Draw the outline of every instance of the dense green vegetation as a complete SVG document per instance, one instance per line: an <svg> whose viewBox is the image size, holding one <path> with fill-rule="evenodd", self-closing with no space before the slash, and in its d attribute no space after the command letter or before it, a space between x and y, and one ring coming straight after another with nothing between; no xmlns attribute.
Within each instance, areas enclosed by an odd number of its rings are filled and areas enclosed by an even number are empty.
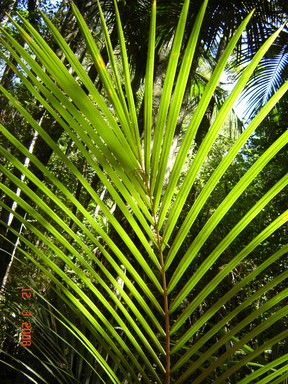
<svg viewBox="0 0 288 384"><path fill-rule="evenodd" d="M72 4L41 2L44 13L39 13L36 2L4 1L1 11L0 157L1 215L0 241L1 259L1 365L4 383L206 383L285 383L288 378L287 233L287 87L287 31L281 27L287 15L287 4L281 1L233 2L204 1L196 6L192 1L111 1ZM246 98L248 109L243 116L237 116L234 107L241 96ZM233 90L225 90L226 79L232 79Z"/></svg>

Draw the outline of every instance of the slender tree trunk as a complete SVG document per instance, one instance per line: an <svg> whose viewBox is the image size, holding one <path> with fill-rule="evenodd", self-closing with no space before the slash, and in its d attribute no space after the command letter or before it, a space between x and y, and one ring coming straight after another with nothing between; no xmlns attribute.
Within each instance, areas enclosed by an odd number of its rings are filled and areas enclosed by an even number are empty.
<svg viewBox="0 0 288 384"><path fill-rule="evenodd" d="M0 22L3 27L7 24L8 19L8 15L12 13L16 8L17 10L18 0L11 0L9 1L2 1L0 7Z"/></svg>
<svg viewBox="0 0 288 384"><path fill-rule="evenodd" d="M0 277L2 285L3 286L7 270L11 261L15 246L18 240L18 235L16 234L21 232L22 223L14 216L10 221L11 216L8 210L3 209L1 213L1 221L7 224L0 239L1 258L0 269ZM43 165L46 166L53 152L52 150L39 135L35 141L34 154ZM50 123L49 119L45 118L43 125L47 133L57 142L63 131L62 127L58 125ZM14 212L24 218L27 212L20 206L17 206L14 210L13 205L14 202L10 197L6 196L5 200L5 204L15 211ZM33 164L31 164L28 169L42 181L44 177L43 173ZM27 184L30 189L34 192L37 192L37 187L30 179ZM23 194L22 198L33 205L28 196L24 195ZM16 172L20 180L21 176L17 169ZM17 193L17 186L14 186L13 190ZM32 145L33 137L28 146L28 148ZM25 158L21 161L25 164Z"/></svg>

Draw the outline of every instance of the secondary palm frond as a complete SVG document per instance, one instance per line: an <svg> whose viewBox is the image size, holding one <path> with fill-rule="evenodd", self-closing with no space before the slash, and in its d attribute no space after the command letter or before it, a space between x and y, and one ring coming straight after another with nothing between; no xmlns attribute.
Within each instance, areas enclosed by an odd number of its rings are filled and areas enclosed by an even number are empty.
<svg viewBox="0 0 288 384"><path fill-rule="evenodd" d="M244 173L218 205L211 210L204 223L190 242L186 242L197 220L225 174L234 163L238 153L288 88L287 82L273 95L227 152L191 203L191 195L224 123L240 93L267 51L279 34L279 30L269 37L259 50L220 109L204 139L189 161L196 134L229 59L250 19L251 14L241 23L224 51L178 144L176 153L172 152L177 134L178 116L183 102L208 1L203 2L187 44L183 46L190 2L185 0L173 41L159 105L153 105L154 96L155 40L157 7L156 0L152 3L148 58L146 68L144 98L144 130L140 129L131 82L130 68L121 21L115 0L120 56L114 52L101 8L98 2L109 62L105 65L93 36L77 8L72 6L103 87L100 93L67 43L46 16L42 16L64 57L59 57L35 29L23 17L20 23L11 21L25 43L25 48L5 29L1 30L1 43L10 53L17 66L4 57L14 70L18 80L27 88L50 122L56 122L63 130L63 141L55 141L47 132L43 121L36 118L7 89L0 88L13 107L53 152L50 166L44 166L32 152L1 123L1 132L14 150L8 150L1 144L1 153L8 163L0 168L8 181L1 183L1 191L15 203L10 207L3 199L0 204L23 227L19 232L9 222L0 223L21 240L17 244L18 256L34 264L49 280L62 309L54 316L83 346L85 358L100 381L108 383L224 383L234 375L241 384L256 382L263 375L271 381L284 380L288 374L281 366L288 361L287 354L269 363L264 355L267 348L283 342L288 336L287 327L261 343L250 345L249 341L261 339L268 328L287 318L288 308L285 302L287 291L281 284L288 276L287 270L272 277L268 284L247 297L238 305L233 305L239 294L287 253L287 246L280 246L215 301L211 296L255 250L287 222L288 212L284 209L230 256L228 262L211 275L213 267L222 265L222 255L238 237L287 185L288 178L286 174L260 196L255 205L247 209L224 236L219 236L214 248L206 252L206 246L223 219L270 162L288 142L288 132L283 133ZM82 192L77 195L67 187L64 175L65 171ZM65 144L69 140L86 166L86 172L79 165L79 157L71 155ZM23 159L27 158L44 176L44 182L24 164ZM256 303L276 286L278 292L261 306ZM60 163L64 172L57 175L53 170L54 163ZM49 352L37 344L30 349L42 348L43 358L49 360ZM96 186L91 182L97 175ZM200 311L205 302L206 310Z"/></svg>
<svg viewBox="0 0 288 384"><path fill-rule="evenodd" d="M275 56L263 58L259 64L258 68L256 70L254 76L248 81L246 89L241 96L239 102L244 102L245 100L246 108L244 114L246 118L253 117L254 112L260 109L268 100L271 96L286 80L286 70L288 62L288 58L287 47L285 46Z"/></svg>

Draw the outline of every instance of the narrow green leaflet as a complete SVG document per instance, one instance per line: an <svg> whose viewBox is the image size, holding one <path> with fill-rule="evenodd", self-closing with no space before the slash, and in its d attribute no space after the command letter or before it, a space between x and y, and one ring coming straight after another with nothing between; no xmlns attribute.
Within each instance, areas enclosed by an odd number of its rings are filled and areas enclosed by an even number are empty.
<svg viewBox="0 0 288 384"><path fill-rule="evenodd" d="M253 165L223 201L196 238L191 245L189 249L174 273L169 284L169 291L171 292L177 283L181 278L188 265L190 264L200 248L201 248L211 233L237 199L262 170L265 166L288 142L288 132L285 132L281 137L274 142L271 146ZM181 300L179 296L178 304ZM181 296L184 295L183 290Z"/></svg>

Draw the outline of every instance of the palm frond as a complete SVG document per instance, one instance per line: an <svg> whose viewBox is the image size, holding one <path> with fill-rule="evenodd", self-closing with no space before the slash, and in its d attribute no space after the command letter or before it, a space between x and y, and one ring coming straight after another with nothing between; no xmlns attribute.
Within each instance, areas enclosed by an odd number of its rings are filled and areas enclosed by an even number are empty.
<svg viewBox="0 0 288 384"><path fill-rule="evenodd" d="M243 113L246 117L248 119L265 105L269 99L275 92L285 81L285 72L288 62L288 57L287 48L283 47L280 52L273 57L266 57L260 62L253 76L249 81L246 88L240 98L238 103L245 102L246 106Z"/></svg>
<svg viewBox="0 0 288 384"><path fill-rule="evenodd" d="M264 343L251 347L249 341L258 339L271 326L287 318L288 310L284 300L288 292L281 284L288 276L288 271L271 276L271 281L235 307L230 303L264 271L270 268L287 253L287 246L279 246L270 256L214 302L210 296L240 264L253 257L253 252L288 221L286 208L231 255L230 260L207 281L207 272L216 265L223 254L253 221L286 187L288 179L284 176L268 189L217 242L213 250L205 251L205 247L225 217L266 167L288 142L288 132L284 133L251 165L212 212L189 244L185 242L201 212L245 144L287 90L287 82L271 97L228 151L192 203L189 198L216 142L222 127L234 104L265 54L278 37L281 29L274 32L260 48L218 113L183 179L183 170L187 165L196 134L229 59L253 14L246 17L230 40L205 89L173 158L171 170L167 172L174 138L179 134L176 129L208 2L203 2L188 41L184 44L190 1L185 0L173 42L157 115L153 116L153 78L156 64L155 59L157 6L154 0L152 5L148 57L146 68L144 98L144 132L141 136L132 87L128 56L117 1L114 1L121 55L116 58L99 1L98 4L110 63L105 64L95 41L79 10L72 6L104 90L98 91L69 46L44 14L43 19L67 60L61 60L31 24L21 17L21 24L11 20L32 54L2 28L1 44L10 52L18 67L4 57L22 83L42 107L48 116L59 124L87 165L89 173L80 172L74 157L47 133L45 129L14 95L2 87L1 91L15 110L53 151L54 161L60 162L68 170L75 183L80 185L91 205L97 206L97 214L110 225L106 231L88 205L76 197L61 178L45 165L15 136L4 125L0 124L1 133L11 145L12 151L0 143L1 153L10 167L0 165L0 169L8 181L0 184L1 191L15 203L11 207L1 200L0 206L25 228L25 233L20 233L7 222L0 223L19 239L18 256L34 264L50 282L58 301L76 318L72 319L54 305L55 321L69 333L68 349L75 350L75 343L83 348L80 358L88 362L87 375L101 371L101 380L114 383L180 383L223 382L236 372L245 384L241 369L250 364L254 367L248 374L251 383L264 374L274 380L287 375L280 365L287 361L287 355L268 362L262 357L266 347L283 342L288 336L286 329ZM278 294L239 320L239 316L276 286ZM30 352L40 351L47 365L56 363L41 339ZM44 183L17 157L18 153L41 171L45 178ZM210 303L209 308L194 320L193 326L186 325L204 302ZM220 320L214 321L218 311L231 307ZM90 174L95 174L100 182L96 188L92 185ZM109 199L103 199L100 193L102 186L108 191ZM69 380L69 375L59 375L59 382ZM182 220L181 214L186 205L188 215ZM41 329L42 323L35 318L35 328ZM282 68L284 62L280 60L274 70ZM244 354L241 361L236 361L239 351ZM207 282L202 290L197 289L202 281ZM263 321L259 321L267 311L270 315ZM18 174L25 175L25 180L19 179ZM111 207L111 202L117 207L115 212ZM234 321L234 326L228 329L228 325ZM14 185L21 191L16 193Z"/></svg>

